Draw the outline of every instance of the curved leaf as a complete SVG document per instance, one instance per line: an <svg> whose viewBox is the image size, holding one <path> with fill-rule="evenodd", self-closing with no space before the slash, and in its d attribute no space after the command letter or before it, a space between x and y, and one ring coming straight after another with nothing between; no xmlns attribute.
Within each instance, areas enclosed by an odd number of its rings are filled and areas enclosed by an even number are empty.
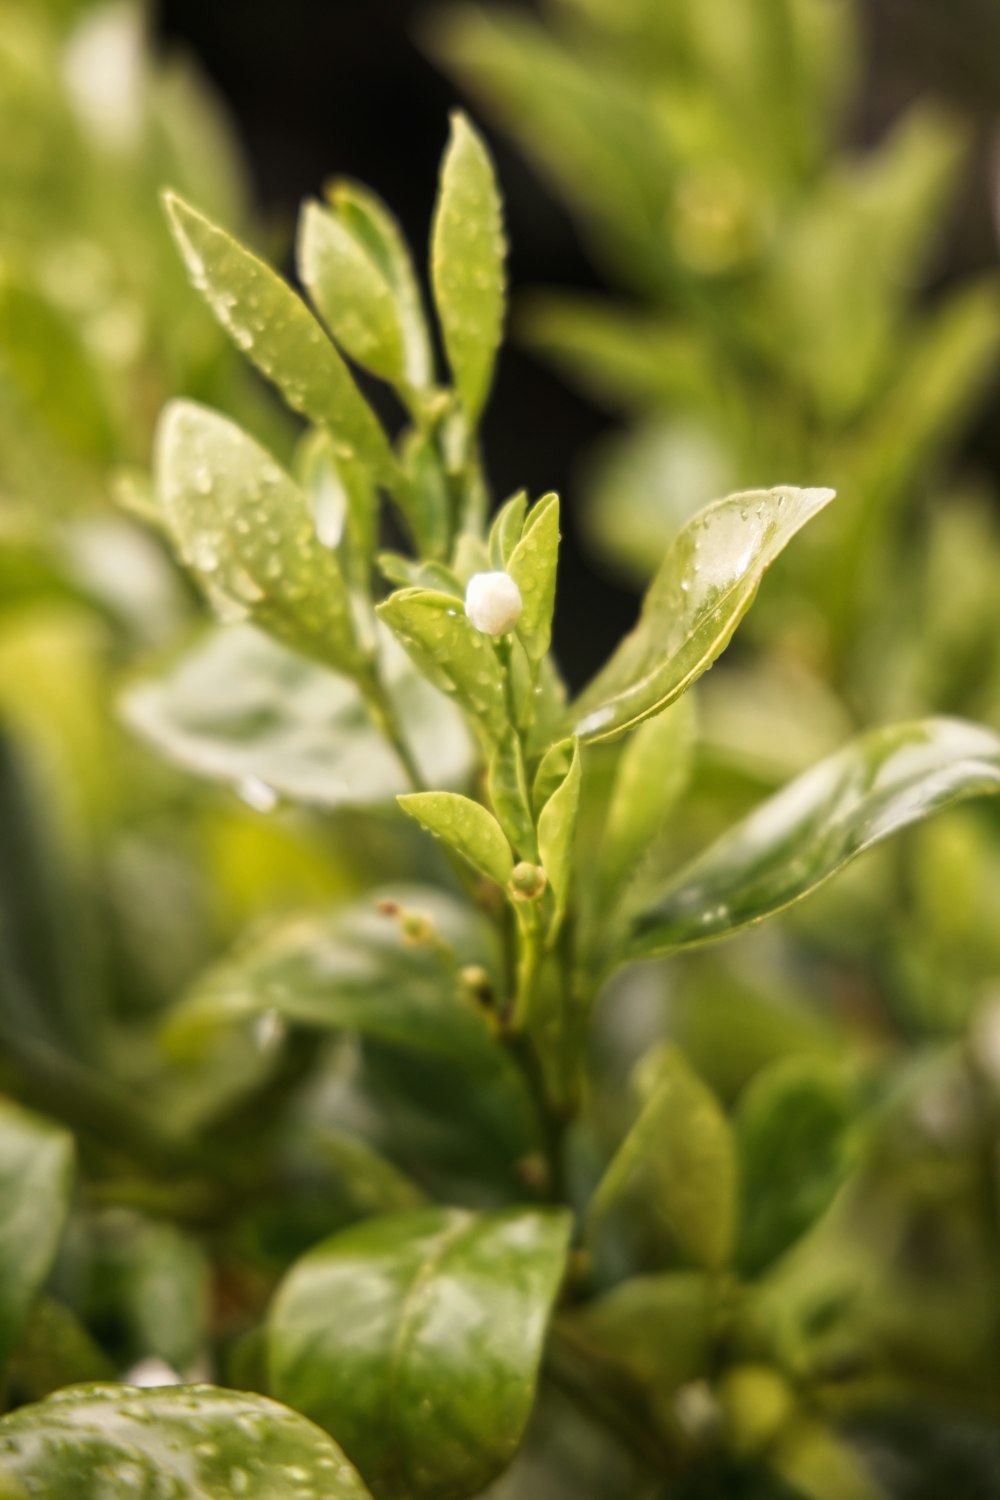
<svg viewBox="0 0 1000 1500"><path fill-rule="evenodd" d="M816 888L862 851L912 823L967 798L1000 791L1000 739L991 730L960 720L939 717L872 730L785 787L674 878L661 898L638 918L629 956L647 956L714 939L780 911Z"/></svg>
<svg viewBox="0 0 1000 1500"><path fill-rule="evenodd" d="M249 617L279 639L340 670L355 674L364 671L370 656L358 640L351 600L335 554L320 541L305 493L251 437L219 414L185 400L168 405L159 425L156 448L157 492L170 529L183 559L227 618Z"/></svg>
<svg viewBox="0 0 1000 1500"><path fill-rule="evenodd" d="M71 1192L74 1152L71 1136L48 1121L7 1101L0 1100L0 1369L13 1353L33 1301L49 1274L63 1230Z"/></svg>
<svg viewBox="0 0 1000 1500"><path fill-rule="evenodd" d="M507 726L507 707L503 672L491 639L477 630L466 617L461 602L449 594L414 588L397 591L379 605L377 613L398 638L420 670L440 689L450 694L479 721L490 735L499 739Z"/></svg>
<svg viewBox="0 0 1000 1500"><path fill-rule="evenodd" d="M481 804L459 794L444 792L409 793L397 799L402 809L435 837L442 840L455 850L479 872L502 887L506 885L514 866L511 849L497 819Z"/></svg>
<svg viewBox="0 0 1000 1500"><path fill-rule="evenodd" d="M439 192L432 229L431 268L435 299L449 362L470 429L476 424L489 391L497 349L500 345L505 302L504 243L500 198L490 158L481 139L461 113L452 116L450 141L442 164Z"/></svg>
<svg viewBox="0 0 1000 1500"><path fill-rule="evenodd" d="M568 904L571 883L573 846L580 799L582 768L578 743L573 742L570 761L565 776L548 798L539 813L537 829L539 856L555 898L555 907L549 931L550 941L558 931Z"/></svg>
<svg viewBox="0 0 1000 1500"><path fill-rule="evenodd" d="M346 460L360 458L381 476L392 478L395 467L388 439L339 354L305 304L282 278L247 248L171 192L163 197L170 225L195 287L201 292L218 321L258 369L278 387L289 406L317 424L328 427L336 441L338 456Z"/></svg>
<svg viewBox="0 0 1000 1500"><path fill-rule="evenodd" d="M531 1408L547 1320L562 1277L570 1230L569 1215L563 1211L514 1209L483 1215L439 1209L367 1221L324 1242L295 1265L277 1294L270 1319L270 1368L274 1390L337 1436L380 1500L405 1494L411 1500L461 1500L479 1492L509 1463L520 1443Z"/></svg>
<svg viewBox="0 0 1000 1500"><path fill-rule="evenodd" d="M538 662L549 649L555 597L559 539L559 498L554 492L540 499L528 514L519 539L509 558L507 570L518 586L523 600L523 609L516 631L530 659Z"/></svg>
<svg viewBox="0 0 1000 1500"><path fill-rule="evenodd" d="M12 1500L28 1495L44 1495L46 1500L103 1500L110 1495L169 1495L171 1500L271 1500L278 1495L297 1494L308 1500L367 1500L368 1492L335 1443L309 1421L273 1401L252 1394L202 1386L141 1389L109 1384L70 1387L35 1405L25 1406L0 1420L0 1496Z"/></svg>
<svg viewBox="0 0 1000 1500"><path fill-rule="evenodd" d="M137 684L124 696L123 713L130 726L168 757L198 775L229 783L256 805L265 806L278 795L326 807L369 807L389 804L410 783L404 767L375 724L355 684L286 649L249 626L235 626L211 632L157 679ZM388 691L406 728L411 749L426 779L434 785L465 781L470 765L470 742L457 710L411 668L404 654L395 648L384 656Z"/></svg>
<svg viewBox="0 0 1000 1500"><path fill-rule="evenodd" d="M638 623L571 708L575 731L584 741L610 738L666 707L706 670L724 649L749 606L763 574L800 528L834 498L833 490L781 488L740 493L706 506L682 528L666 555L646 595Z"/></svg>

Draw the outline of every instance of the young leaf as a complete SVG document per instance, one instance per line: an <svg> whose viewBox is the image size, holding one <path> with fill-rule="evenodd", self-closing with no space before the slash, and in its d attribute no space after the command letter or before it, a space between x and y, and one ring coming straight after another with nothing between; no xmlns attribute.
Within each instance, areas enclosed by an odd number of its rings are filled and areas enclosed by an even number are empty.
<svg viewBox="0 0 1000 1500"><path fill-rule="evenodd" d="M764 572L801 527L833 498L833 490L782 488L736 494L704 508L683 527L666 555L644 599L639 622L571 708L575 731L583 741L610 738L666 707L706 670L724 649L749 606Z"/></svg>
<svg viewBox="0 0 1000 1500"><path fill-rule="evenodd" d="M590 1205L589 1216L593 1223L623 1194L639 1191L645 1204L664 1221L681 1250L698 1264L714 1271L726 1263L731 1253L736 1219L736 1170L732 1133L714 1095L690 1069L676 1048L662 1047L647 1068L648 1092L635 1122L606 1171Z"/></svg>
<svg viewBox="0 0 1000 1500"><path fill-rule="evenodd" d="M703 1272L681 1271L632 1277L610 1291L559 1317L555 1334L564 1331L599 1364L612 1369L617 1377L646 1395L670 1394L683 1384L706 1375L712 1359L712 1330L715 1301L711 1277Z"/></svg>
<svg viewBox="0 0 1000 1500"><path fill-rule="evenodd" d="M391 479L396 468L387 437L355 383L342 359L304 303L274 271L239 242L173 194L168 192L164 198L170 224L194 286L202 293L219 322L264 375L276 385L290 406L313 422L329 428L337 444L338 454L346 459L361 458L379 477Z"/></svg>
<svg viewBox="0 0 1000 1500"><path fill-rule="evenodd" d="M505 886L513 869L514 862L511 850L501 826L488 810L479 803L458 794L446 792L427 792L402 795L396 799L402 809L421 824L425 829L457 851L478 871L501 886Z"/></svg>
<svg viewBox="0 0 1000 1500"><path fill-rule="evenodd" d="M844 1180L850 1163L848 1137L856 1115L851 1093L841 1067L825 1058L787 1058L761 1071L741 1098L736 1124L742 1194L740 1262L750 1274L756 1274L802 1236L829 1207Z"/></svg>
<svg viewBox="0 0 1000 1500"><path fill-rule="evenodd" d="M421 294L410 254L396 219L378 196L360 184L342 178L333 184L329 196L338 218L359 243L364 246L392 288L401 320L405 352L405 374L410 387L420 390L430 386L433 377L433 359Z"/></svg>
<svg viewBox="0 0 1000 1500"><path fill-rule="evenodd" d="M523 600L523 610L516 629L529 657L534 661L540 660L549 649L555 594L559 539L559 498L552 493L541 498L528 514L520 537L509 560L507 570L518 586Z"/></svg>
<svg viewBox="0 0 1000 1500"><path fill-rule="evenodd" d="M407 386L406 355L402 319L391 284L366 248L333 212L311 201L303 207L296 250L299 275L330 332L342 348L356 362L397 387Z"/></svg>
<svg viewBox="0 0 1000 1500"><path fill-rule="evenodd" d="M861 852L908 825L967 798L1000 791L1000 739L989 730L957 719L932 718L869 731L788 785L677 875L659 900L637 919L629 956L647 956L714 939L776 913L808 894Z"/></svg>
<svg viewBox="0 0 1000 1500"><path fill-rule="evenodd" d="M472 626L459 603L451 595L420 589L407 589L393 594L379 605L376 612L395 634L418 667L432 683L451 696L481 723L488 734L498 739L508 724L503 673L491 641Z"/></svg>
<svg viewBox="0 0 1000 1500"><path fill-rule="evenodd" d="M462 113L452 116L451 136L443 162L432 230L431 269L436 304L449 362L470 430L475 427L489 392L496 353L500 344L505 301L504 244L500 198L491 162L483 142Z"/></svg>
<svg viewBox="0 0 1000 1500"><path fill-rule="evenodd" d="M350 675L365 671L369 654L358 641L350 597L334 553L320 542L305 494L266 452L229 420L191 402L177 401L167 407L158 430L156 450L156 486L173 537L184 560L225 613L250 617L278 639Z"/></svg>
<svg viewBox="0 0 1000 1500"><path fill-rule="evenodd" d="M566 777L569 772L574 757L578 752L577 742L571 738L558 741L548 749L542 759L535 774L532 789L532 804L537 816Z"/></svg>
<svg viewBox="0 0 1000 1500"><path fill-rule="evenodd" d="M527 491L520 491L504 503L497 512L490 529L488 546L490 567L497 570L507 570L510 559L520 537L527 508Z"/></svg>
<svg viewBox="0 0 1000 1500"><path fill-rule="evenodd" d="M168 757L195 774L228 783L249 800L264 804L281 796L323 807L368 807L388 805L409 783L407 772L372 716L356 685L287 650L249 626L236 626L210 632L156 678L133 686L123 700L123 714L130 727ZM382 655L387 691L406 730L408 745L426 779L434 785L454 785L467 781L471 752L468 734L456 708L420 676L388 635Z"/></svg>
<svg viewBox="0 0 1000 1500"><path fill-rule="evenodd" d="M548 1317L562 1277L570 1230L569 1216L563 1211L512 1209L486 1214L438 1209L366 1221L323 1242L295 1265L280 1288L272 1308L269 1333L271 1381L275 1392L337 1437L379 1499L405 1494L412 1500L460 1500L478 1493L506 1467L518 1449L531 1408Z"/></svg>
<svg viewBox="0 0 1000 1500"><path fill-rule="evenodd" d="M497 745L489 769L489 794L494 810L501 825L521 859L537 863L538 854L534 820L532 813L520 740L516 732L510 728Z"/></svg>
<svg viewBox="0 0 1000 1500"><path fill-rule="evenodd" d="M34 1405L22 1407L0 1420L0 1495L40 1494L47 1500L102 1500L112 1492L148 1495L170 1494L171 1500L270 1500L289 1491L290 1481L319 1500L372 1500L358 1476L332 1439L305 1418L262 1396L201 1385L145 1389L111 1384L69 1387Z"/></svg>
<svg viewBox="0 0 1000 1500"><path fill-rule="evenodd" d="M808 1500L889 1500L889 1494L866 1469L850 1445L832 1429L818 1420L802 1416L779 1435L778 1440L769 1450L766 1458L767 1466L791 1492Z"/></svg>
<svg viewBox="0 0 1000 1500"><path fill-rule="evenodd" d="M565 776L542 807L538 819L538 844L540 860L550 886L555 896L555 907L549 931L550 940L559 931L568 904L571 882L573 843L579 806L582 769L578 744L574 743L568 768Z"/></svg>
<svg viewBox="0 0 1000 1500"><path fill-rule="evenodd" d="M63 1230L71 1192L74 1154L72 1138L47 1120L0 1099L0 1370L12 1355L32 1303L49 1274Z"/></svg>

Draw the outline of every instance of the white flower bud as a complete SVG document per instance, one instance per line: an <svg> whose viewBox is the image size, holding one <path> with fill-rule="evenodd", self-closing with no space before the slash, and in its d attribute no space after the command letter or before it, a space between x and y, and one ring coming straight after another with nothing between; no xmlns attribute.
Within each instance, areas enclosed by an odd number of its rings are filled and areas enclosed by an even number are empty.
<svg viewBox="0 0 1000 1500"><path fill-rule="evenodd" d="M495 637L507 634L515 628L522 611L522 598L516 582L505 571L474 574L468 584L465 599L466 614L473 626L482 633Z"/></svg>

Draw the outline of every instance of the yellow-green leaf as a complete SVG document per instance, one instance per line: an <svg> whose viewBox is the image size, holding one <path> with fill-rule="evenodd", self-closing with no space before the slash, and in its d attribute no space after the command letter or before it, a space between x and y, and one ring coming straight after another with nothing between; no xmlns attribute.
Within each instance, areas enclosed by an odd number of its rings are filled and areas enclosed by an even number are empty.
<svg viewBox="0 0 1000 1500"><path fill-rule="evenodd" d="M479 803L461 795L447 792L428 792L402 795L396 799L403 810L437 838L441 839L460 854L478 871L501 886L505 886L514 864L510 847L499 823L488 810Z"/></svg>

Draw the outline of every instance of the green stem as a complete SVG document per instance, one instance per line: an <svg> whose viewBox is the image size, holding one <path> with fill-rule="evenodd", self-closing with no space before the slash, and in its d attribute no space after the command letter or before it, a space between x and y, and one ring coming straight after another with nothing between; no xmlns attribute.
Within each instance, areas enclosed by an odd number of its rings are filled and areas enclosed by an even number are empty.
<svg viewBox="0 0 1000 1500"><path fill-rule="evenodd" d="M389 695L382 677L376 666L368 678L360 684L365 701L376 724L401 761L414 791L427 791L426 782L402 731L395 705Z"/></svg>

